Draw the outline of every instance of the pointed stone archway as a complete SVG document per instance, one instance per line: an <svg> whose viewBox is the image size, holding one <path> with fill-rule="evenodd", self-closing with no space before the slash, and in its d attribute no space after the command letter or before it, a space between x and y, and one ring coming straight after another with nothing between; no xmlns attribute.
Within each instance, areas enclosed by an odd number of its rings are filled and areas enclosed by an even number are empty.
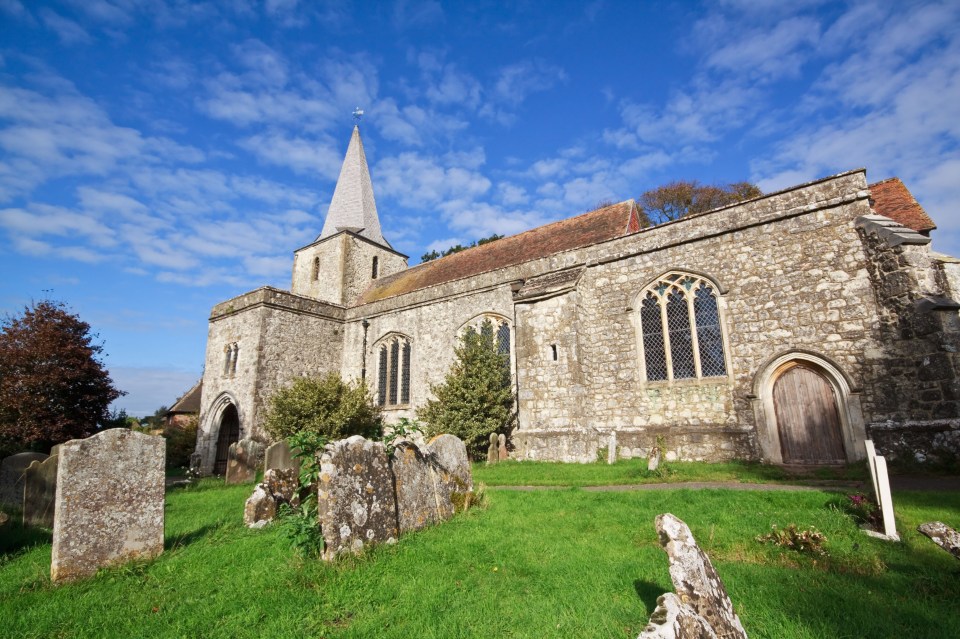
<svg viewBox="0 0 960 639"><path fill-rule="evenodd" d="M223 475L226 473L229 449L230 445L239 440L240 430L240 424L239 415L236 406L231 403L221 413L217 439L216 452L213 471L215 475Z"/></svg>
<svg viewBox="0 0 960 639"><path fill-rule="evenodd" d="M865 457L865 429L858 391L837 365L822 355L804 351L791 351L770 359L761 367L754 380L754 393L751 398L755 414L761 457L767 462L797 464L824 464L853 462Z"/></svg>

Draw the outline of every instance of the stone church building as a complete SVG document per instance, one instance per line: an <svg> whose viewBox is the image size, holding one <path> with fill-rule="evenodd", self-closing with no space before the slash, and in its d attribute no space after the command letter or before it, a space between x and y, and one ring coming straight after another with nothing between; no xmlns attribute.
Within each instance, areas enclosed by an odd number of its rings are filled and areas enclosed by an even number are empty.
<svg viewBox="0 0 960 639"><path fill-rule="evenodd" d="M897 178L870 185L862 168L648 228L635 201L628 200L413 267L383 236L359 129L354 129L323 229L315 241L294 251L291 291L264 287L215 305L210 316L198 445L204 472L223 472L228 444L240 437L268 438L261 426L271 393L298 376L334 373L367 380L388 421L414 416L454 362L454 348L462 331L490 320L499 350L509 353L519 420L510 437L511 455L519 459L594 461L615 430L620 456L645 456L661 434L670 460L752 459L778 463L834 463L861 459L869 431L881 448L958 449L960 402L960 263L931 251L929 234L936 226Z"/></svg>

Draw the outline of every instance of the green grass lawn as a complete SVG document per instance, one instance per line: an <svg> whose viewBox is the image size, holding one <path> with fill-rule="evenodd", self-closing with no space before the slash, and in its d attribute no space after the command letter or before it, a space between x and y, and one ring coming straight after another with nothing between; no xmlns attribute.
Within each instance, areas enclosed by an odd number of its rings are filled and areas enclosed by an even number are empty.
<svg viewBox="0 0 960 639"><path fill-rule="evenodd" d="M751 637L960 637L960 563L914 531L918 524L935 518L960 527L960 493L900 493L896 505L903 543L894 544L865 537L843 511L843 495L824 491L778 492L673 489L660 491L596 493L576 489L524 492L490 489L488 508L459 515L451 521L333 565L296 556L280 526L248 531L241 523L242 507L251 487L225 487L211 480L167 493L166 552L153 562L109 570L81 583L53 587L49 581L50 535L23 535L16 544L35 544L16 550L8 546L0 564L0 635L7 637L430 637L633 638L643 628L659 594L671 590L666 553L659 547L653 525L655 515L669 511L685 520L716 566ZM828 557L809 557L756 542L754 537L791 523L816 527L827 536Z"/></svg>
<svg viewBox="0 0 960 639"><path fill-rule="evenodd" d="M728 481L748 483L803 483L827 480L868 481L865 463L839 468L824 468L798 476L778 466L738 461L719 463L691 462L670 462L661 465L660 472L648 472L646 459L619 460L611 465L604 463L581 464L554 462L507 461L491 465L480 462L473 465L474 478L491 486L575 486L622 485L656 483Z"/></svg>

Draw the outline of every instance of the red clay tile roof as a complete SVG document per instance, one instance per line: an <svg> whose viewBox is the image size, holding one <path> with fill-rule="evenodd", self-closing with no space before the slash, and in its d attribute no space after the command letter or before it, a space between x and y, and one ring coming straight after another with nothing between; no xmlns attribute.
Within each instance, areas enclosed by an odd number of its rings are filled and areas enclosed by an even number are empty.
<svg viewBox="0 0 960 639"><path fill-rule="evenodd" d="M627 235L639 231L642 225L635 201L630 200L588 212L579 216L559 221L422 264L381 279L371 285L357 300L356 304L364 304L400 295L434 285L468 277Z"/></svg>
<svg viewBox="0 0 960 639"><path fill-rule="evenodd" d="M202 379L183 395L177 401L168 411L167 414L176 413L199 413L201 405L202 389Z"/></svg>
<svg viewBox="0 0 960 639"><path fill-rule="evenodd" d="M893 177L868 186L871 192L871 206L876 213L892 219L906 227L925 234L936 228L935 224L915 199L899 178Z"/></svg>

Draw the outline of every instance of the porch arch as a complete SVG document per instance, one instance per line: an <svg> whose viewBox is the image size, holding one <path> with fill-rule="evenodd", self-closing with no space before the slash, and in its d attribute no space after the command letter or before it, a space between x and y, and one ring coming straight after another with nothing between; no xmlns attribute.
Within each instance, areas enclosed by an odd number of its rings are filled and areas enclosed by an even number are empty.
<svg viewBox="0 0 960 639"><path fill-rule="evenodd" d="M789 408L782 403L791 400L789 392L782 387L777 389L778 380L783 384L789 384L791 375L805 374L815 386L819 378L832 392L845 461L854 462L866 456L865 443L866 435L860 400L860 391L854 386L846 373L834 362L821 354L800 350L791 350L772 357L761 366L754 379L752 400L756 421L761 457L766 461L774 463L818 463L809 459L801 461L790 458L796 454L791 448L790 435L782 432L781 427L789 418ZM778 420L778 400L780 404L780 415Z"/></svg>

